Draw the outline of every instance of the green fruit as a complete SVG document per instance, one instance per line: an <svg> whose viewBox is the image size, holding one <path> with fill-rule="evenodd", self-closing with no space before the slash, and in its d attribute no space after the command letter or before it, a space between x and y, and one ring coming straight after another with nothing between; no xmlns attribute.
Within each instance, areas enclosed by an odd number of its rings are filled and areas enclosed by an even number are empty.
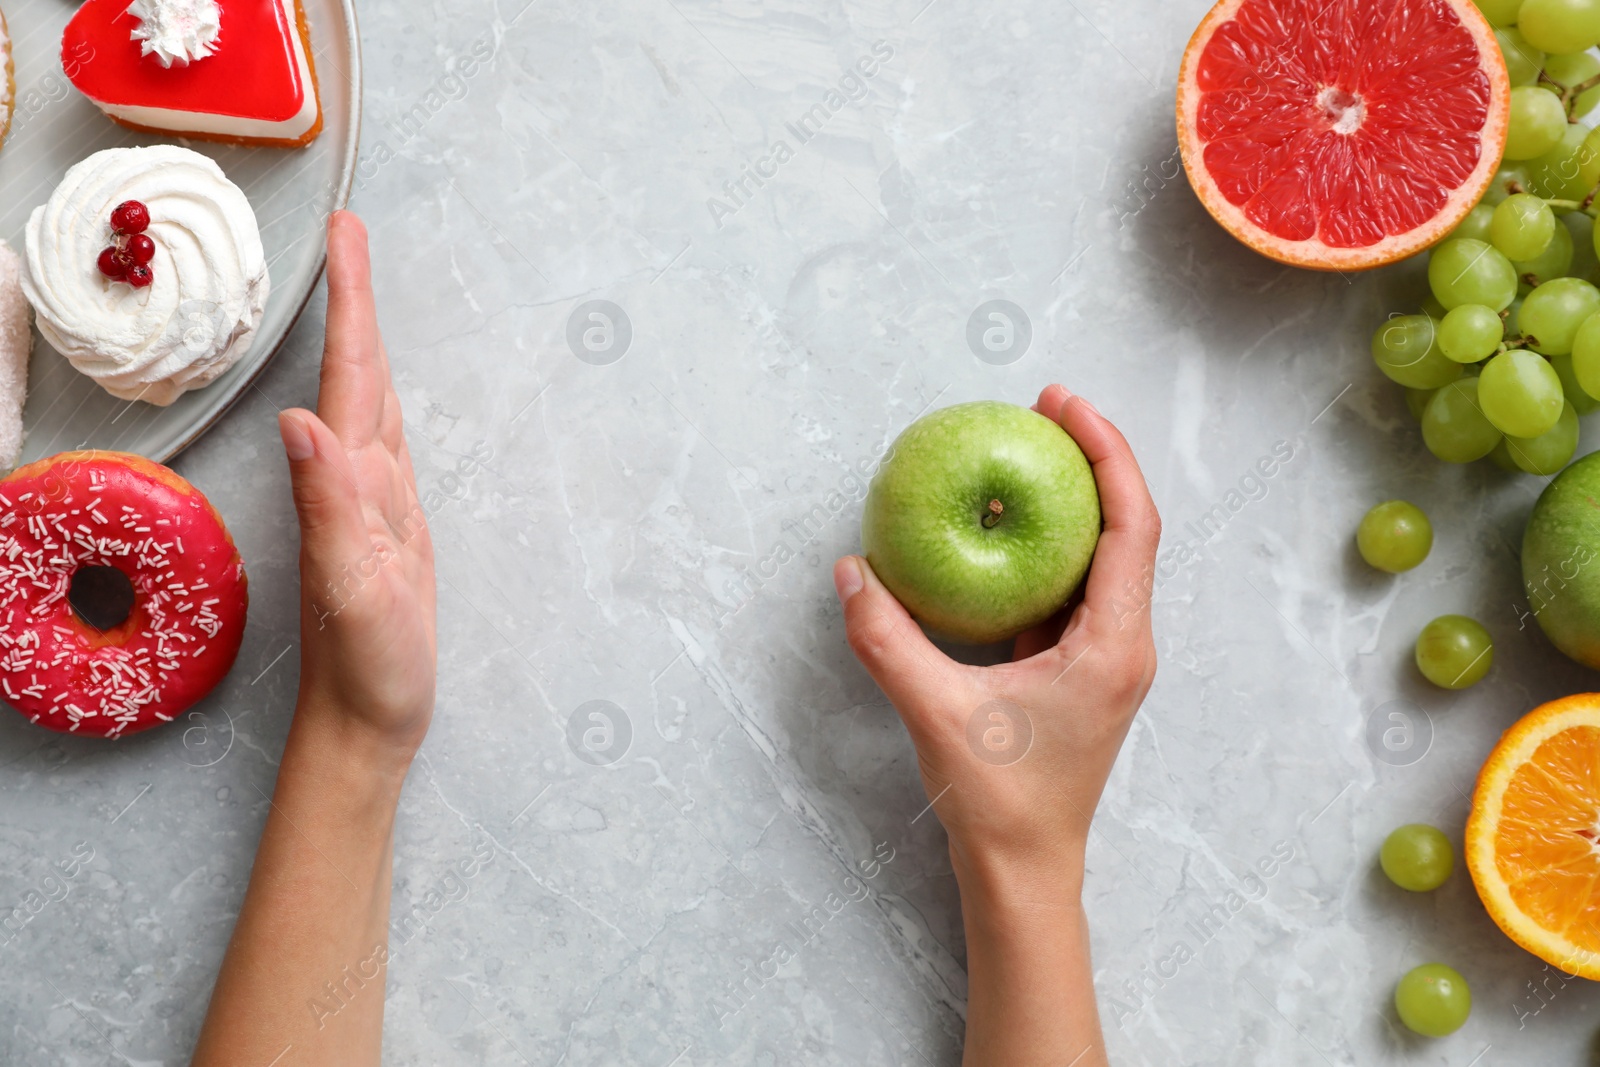
<svg viewBox="0 0 1600 1067"><path fill-rule="evenodd" d="M1490 224L1496 206L1485 201L1481 201L1474 206L1457 226L1447 235L1446 240L1465 238L1488 242L1490 238Z"/></svg>
<svg viewBox="0 0 1600 1067"><path fill-rule="evenodd" d="M1518 13L1518 27L1530 44L1551 55L1564 55L1582 52L1600 42L1600 0L1525 0Z"/></svg>
<svg viewBox="0 0 1600 1067"><path fill-rule="evenodd" d="M1373 567L1391 573L1403 572L1419 565L1430 553L1433 537L1431 524L1423 511L1411 503L1400 500L1390 500L1375 506L1364 516L1357 529L1357 547L1364 560Z"/></svg>
<svg viewBox="0 0 1600 1067"><path fill-rule="evenodd" d="M982 400L941 409L916 421L901 434L870 485L864 508L861 537L864 554L879 578L917 620L946 637L978 645L1005 640L1047 619L1064 605L1090 566L1101 527L1101 511L1093 472L1076 443L1057 423L1024 407Z"/></svg>
<svg viewBox="0 0 1600 1067"><path fill-rule="evenodd" d="M1397 985L1394 998L1396 1009L1403 1023L1417 1034L1428 1037L1443 1037L1455 1032L1466 1022L1471 1010L1471 994L1465 979L1455 969L1435 963L1421 965L1406 974Z"/></svg>
<svg viewBox="0 0 1600 1067"><path fill-rule="evenodd" d="M1600 507L1600 453L1590 453L1568 466L1547 485L1531 512L1522 542L1523 582L1530 606L1542 630L1559 650L1581 664L1600 669L1600 565Z"/></svg>
<svg viewBox="0 0 1600 1067"><path fill-rule="evenodd" d="M1590 129L1582 124L1570 123L1565 128L1556 146L1528 164L1536 192L1547 197L1581 201L1592 186L1592 182L1585 184L1582 178L1583 163L1588 159L1588 151L1585 147Z"/></svg>
<svg viewBox="0 0 1600 1067"><path fill-rule="evenodd" d="M1396 829L1387 837L1380 850L1380 864L1386 875L1400 888L1414 892L1427 892L1436 889L1448 879L1454 864L1453 849L1445 834L1433 826L1422 824L1409 824Z"/></svg>
<svg viewBox="0 0 1600 1067"><path fill-rule="evenodd" d="M1507 67L1511 86L1533 85L1546 55L1526 41L1521 33L1513 25L1495 29L1495 35Z"/></svg>
<svg viewBox="0 0 1600 1067"><path fill-rule="evenodd" d="M1559 144L1567 126L1566 112L1557 96L1541 87L1533 85L1520 85L1511 90L1507 140L1503 158L1520 161L1534 159L1552 150Z"/></svg>
<svg viewBox="0 0 1600 1067"><path fill-rule="evenodd" d="M1577 329L1590 315L1600 312L1600 290L1584 279L1565 277L1543 282L1527 296L1519 313L1519 326L1534 339L1529 344L1534 350L1547 355L1570 353Z"/></svg>
<svg viewBox="0 0 1600 1067"><path fill-rule="evenodd" d="M1600 402L1583 390L1574 367L1574 355L1551 356L1550 361L1562 383L1564 396L1579 417L1585 416L1600 407Z"/></svg>
<svg viewBox="0 0 1600 1067"><path fill-rule="evenodd" d="M1530 291L1542 283L1567 276L1570 272L1574 256L1574 245L1570 227L1557 219L1550 242L1539 256L1529 260L1514 261L1513 265L1522 283L1530 285ZM1586 241L1593 239L1586 236Z"/></svg>
<svg viewBox="0 0 1600 1067"><path fill-rule="evenodd" d="M1577 411L1571 401L1566 401L1556 425L1544 433L1532 438L1504 438L1509 454L1518 468L1528 473L1544 476L1555 475L1570 461L1576 450L1580 430Z"/></svg>
<svg viewBox="0 0 1600 1067"><path fill-rule="evenodd" d="M1490 23L1496 27L1515 26L1522 0L1475 0L1476 5Z"/></svg>
<svg viewBox="0 0 1600 1067"><path fill-rule="evenodd" d="M1426 315L1396 316L1386 321L1375 330L1371 343L1373 358L1381 371L1399 384L1416 389L1434 389L1457 379L1462 373L1461 365L1447 358L1437 345L1438 321Z"/></svg>
<svg viewBox="0 0 1600 1067"><path fill-rule="evenodd" d="M1512 262L1490 244L1470 239L1446 240L1433 248L1429 258L1428 275L1431 292L1447 310L1469 303L1484 304L1496 311L1504 310L1517 295L1517 276ZM1547 97L1543 90L1531 90Z"/></svg>
<svg viewBox="0 0 1600 1067"><path fill-rule="evenodd" d="M1421 632L1415 646L1415 660L1419 669L1429 681L1442 688L1454 690L1467 688L1481 680L1493 664L1493 642L1486 629L1474 619L1459 615L1445 615L1431 621Z"/></svg>
<svg viewBox="0 0 1600 1067"><path fill-rule="evenodd" d="M1508 196L1520 192L1530 191L1533 184L1528 164L1504 160L1493 176L1481 202L1492 207L1496 206Z"/></svg>
<svg viewBox="0 0 1600 1067"><path fill-rule="evenodd" d="M1421 422L1426 408L1436 390L1406 388L1404 391L1408 410L1414 419Z"/></svg>
<svg viewBox="0 0 1600 1067"><path fill-rule="evenodd" d="M1544 357L1522 349L1515 349L1496 355L1485 364L1479 376L1478 405L1489 422L1508 436L1533 438L1547 432L1557 424L1563 410L1564 399L1560 377Z"/></svg>

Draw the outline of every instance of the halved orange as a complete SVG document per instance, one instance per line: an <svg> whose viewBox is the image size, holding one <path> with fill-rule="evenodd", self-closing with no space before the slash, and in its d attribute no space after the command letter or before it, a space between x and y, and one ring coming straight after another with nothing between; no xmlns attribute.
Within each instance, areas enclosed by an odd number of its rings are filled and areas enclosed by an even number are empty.
<svg viewBox="0 0 1600 1067"><path fill-rule="evenodd" d="M1505 732L1481 768L1466 831L1465 852L1472 880L1490 917L1514 942L1566 973L1600 980L1600 694L1579 694L1541 705Z"/></svg>
<svg viewBox="0 0 1600 1067"><path fill-rule="evenodd" d="M1177 92L1178 143L1191 184L1210 213L1238 239L1271 258L1293 265L1326 270L1359 270L1390 263L1425 249L1446 235L1479 200L1499 165L1506 137L1510 88L1506 68L1491 27L1470 0L1221 0L1201 22L1184 52Z"/></svg>

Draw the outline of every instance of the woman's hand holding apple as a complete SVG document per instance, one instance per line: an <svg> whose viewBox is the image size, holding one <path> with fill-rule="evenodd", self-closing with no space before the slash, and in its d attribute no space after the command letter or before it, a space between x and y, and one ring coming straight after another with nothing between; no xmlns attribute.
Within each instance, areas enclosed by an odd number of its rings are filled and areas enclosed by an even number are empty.
<svg viewBox="0 0 1600 1067"><path fill-rule="evenodd" d="M1054 384L1042 391L1034 409L1058 422L1076 441L1092 465L1105 520L1081 602L1016 639L1013 662L986 668L956 663L936 648L860 557L842 558L834 570L852 649L898 711L914 744L926 793L949 835L952 863L962 892L970 981L966 1064L1073 1064L1084 1067L1105 1063L1094 1002L1080 895L1089 822L1131 721L1153 680L1157 664L1148 611L1161 520L1124 436L1087 402Z"/></svg>

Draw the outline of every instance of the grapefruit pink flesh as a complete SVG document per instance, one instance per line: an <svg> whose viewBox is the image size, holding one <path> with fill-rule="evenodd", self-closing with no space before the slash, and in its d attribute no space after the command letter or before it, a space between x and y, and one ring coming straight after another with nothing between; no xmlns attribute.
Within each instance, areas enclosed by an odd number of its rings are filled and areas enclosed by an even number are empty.
<svg viewBox="0 0 1600 1067"><path fill-rule="evenodd" d="M1503 139L1507 84L1488 26L1464 0L1224 0L1197 32L1180 86L1180 127L1188 117L1186 157L1198 185L1208 183L1243 219L1213 215L1260 250L1277 255L1272 246L1293 241L1355 253L1385 243L1397 252L1395 237L1423 229L1457 206L1468 211L1497 162ZM1262 231L1254 238L1239 233L1241 222ZM1336 254L1343 266L1373 266ZM1448 227L1424 236L1424 247Z"/></svg>

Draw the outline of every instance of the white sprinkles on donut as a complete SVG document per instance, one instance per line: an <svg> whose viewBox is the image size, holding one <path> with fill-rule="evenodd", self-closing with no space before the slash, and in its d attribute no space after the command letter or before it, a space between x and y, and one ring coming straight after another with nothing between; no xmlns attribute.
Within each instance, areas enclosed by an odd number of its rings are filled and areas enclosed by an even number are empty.
<svg viewBox="0 0 1600 1067"><path fill-rule="evenodd" d="M171 719L211 689L231 665L243 633L245 586L242 566L224 529L200 493L158 467L191 494L186 500L172 484L123 465L115 471L114 499L145 490L166 515L126 503L107 507L106 453L69 463L88 476L70 481L48 470L49 495L34 487L15 494L16 476L0 484L0 693L32 721L58 729L113 737ZM125 574L133 589L133 607L125 621L101 632L77 615L68 599L74 575L86 567L111 567ZM198 531L200 523L211 525L204 559L187 554L181 531ZM214 645L226 649L226 662L198 663Z"/></svg>

